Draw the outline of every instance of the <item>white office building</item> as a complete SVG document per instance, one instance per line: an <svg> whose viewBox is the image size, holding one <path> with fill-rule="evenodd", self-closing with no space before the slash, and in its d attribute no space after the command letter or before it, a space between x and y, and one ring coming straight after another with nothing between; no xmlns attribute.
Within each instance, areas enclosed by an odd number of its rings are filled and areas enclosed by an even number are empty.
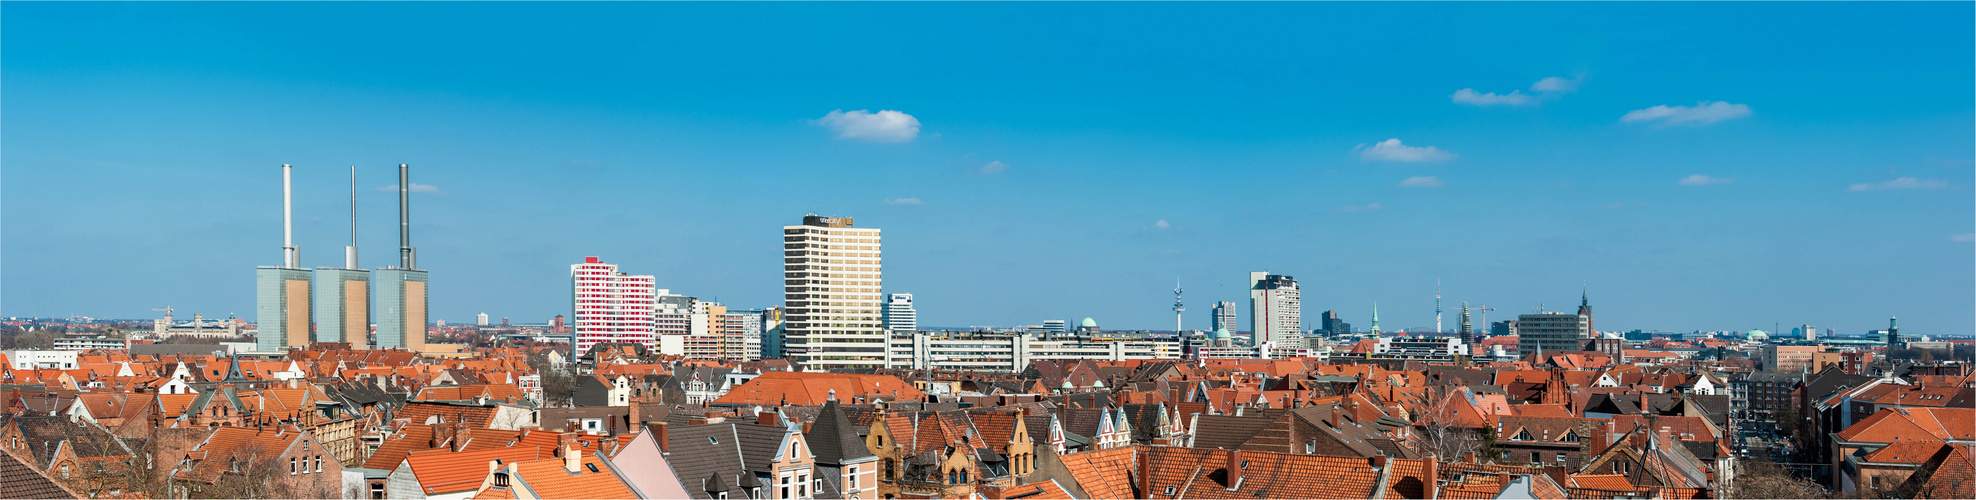
<svg viewBox="0 0 1976 500"><path fill-rule="evenodd" d="M888 367L887 338L882 321L883 298L880 230L872 228L855 228L852 219L807 215L801 225L783 227L785 258L785 344L781 347L791 362L807 370Z"/></svg>
<svg viewBox="0 0 1976 500"><path fill-rule="evenodd" d="M913 295L908 293L895 293L887 295L883 316L883 322L887 331L912 331L917 330L917 322Z"/></svg>
<svg viewBox="0 0 1976 500"><path fill-rule="evenodd" d="M605 263L596 257L586 257L585 262L571 266L573 285L573 319L570 323L576 352L580 356L597 343L641 343L652 349L658 346L654 337L655 277L648 275L628 275L619 271L616 265Z"/></svg>
<svg viewBox="0 0 1976 500"><path fill-rule="evenodd" d="M918 369L966 370L1019 372L1035 360L1079 360L1116 361L1154 359L1180 359L1183 355L1183 342L1177 339L1090 339L1044 340L1037 336L1025 333L1009 334L966 332L921 332L892 334L890 355L895 366Z"/></svg>
<svg viewBox="0 0 1976 500"><path fill-rule="evenodd" d="M476 324L480 326L489 326L489 315L485 313L480 313L476 315Z"/></svg>
<svg viewBox="0 0 1976 500"><path fill-rule="evenodd" d="M1251 322L1252 342L1259 344L1266 341L1273 342L1276 348L1298 349L1304 347L1304 337L1301 322L1299 285L1291 276L1275 275L1265 272L1251 272L1250 276Z"/></svg>

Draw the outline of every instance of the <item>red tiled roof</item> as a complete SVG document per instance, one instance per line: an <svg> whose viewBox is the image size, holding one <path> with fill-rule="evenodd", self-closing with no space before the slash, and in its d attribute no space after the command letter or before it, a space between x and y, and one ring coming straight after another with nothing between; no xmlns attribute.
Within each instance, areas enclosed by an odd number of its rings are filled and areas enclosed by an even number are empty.
<svg viewBox="0 0 1976 500"><path fill-rule="evenodd" d="M553 450L534 447L503 447L483 450L455 452L435 450L427 452L414 452L403 460L409 465L414 476L426 495L433 495L473 490L477 488L488 473L488 463L497 460L506 463L541 460L554 457Z"/></svg>
<svg viewBox="0 0 1976 500"><path fill-rule="evenodd" d="M891 400L913 401L923 399L926 394L893 376L887 375L781 372L772 371L755 378L712 402L716 405L781 405L818 406L826 403L833 390L840 401L849 401L858 396Z"/></svg>
<svg viewBox="0 0 1976 500"><path fill-rule="evenodd" d="M1624 475L1614 474L1600 475L1590 474L1570 475L1571 487L1595 489L1613 491L1633 491L1637 488L1627 480Z"/></svg>
<svg viewBox="0 0 1976 500"><path fill-rule="evenodd" d="M1861 457L1865 462L1884 463L1919 464L1925 462L1946 444L1939 441L1903 441L1891 443Z"/></svg>

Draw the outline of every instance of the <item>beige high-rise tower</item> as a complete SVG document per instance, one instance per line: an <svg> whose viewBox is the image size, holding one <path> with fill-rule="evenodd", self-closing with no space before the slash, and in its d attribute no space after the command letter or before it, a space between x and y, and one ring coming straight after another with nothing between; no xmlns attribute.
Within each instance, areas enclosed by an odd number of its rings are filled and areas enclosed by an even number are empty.
<svg viewBox="0 0 1976 500"><path fill-rule="evenodd" d="M807 215L801 225L783 227L785 259L785 355L791 362L809 370L886 367L888 338L882 323L883 302L880 229L853 227L853 219Z"/></svg>

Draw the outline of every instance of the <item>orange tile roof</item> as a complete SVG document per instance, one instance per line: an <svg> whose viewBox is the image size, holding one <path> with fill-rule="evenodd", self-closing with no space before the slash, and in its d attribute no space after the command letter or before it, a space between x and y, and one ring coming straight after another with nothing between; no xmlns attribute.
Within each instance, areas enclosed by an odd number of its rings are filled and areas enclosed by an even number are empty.
<svg viewBox="0 0 1976 500"><path fill-rule="evenodd" d="M1861 457L1865 462L1884 463L1919 464L1925 462L1946 444L1939 441L1903 441L1891 443Z"/></svg>
<svg viewBox="0 0 1976 500"><path fill-rule="evenodd" d="M924 399L924 393L894 376L882 375L783 372L771 371L753 379L712 402L716 405L735 405L740 406L789 404L803 406L818 406L826 403L833 390L840 401L848 401L855 397L878 398L909 401Z"/></svg>
<svg viewBox="0 0 1976 500"><path fill-rule="evenodd" d="M1613 491L1633 491L1637 488L1627 480L1624 475L1613 474L1605 475L1581 474L1570 476L1571 487L1578 488L1586 488Z"/></svg>
<svg viewBox="0 0 1976 500"><path fill-rule="evenodd" d="M573 473L566 469L563 457L517 463L513 465L514 474L539 498L592 499L625 499L636 498L624 478L617 476L610 467L592 453L583 453L579 470ZM594 467L597 472L589 471Z"/></svg>
<svg viewBox="0 0 1976 500"><path fill-rule="evenodd" d="M1135 466L1135 447L1122 447L1111 449L1061 455L1061 460L1076 482L1091 499L1114 499L1133 498L1133 490L1130 477Z"/></svg>
<svg viewBox="0 0 1976 500"><path fill-rule="evenodd" d="M1074 498L1059 485L1054 479L1008 487L1001 490L1001 498L1012 500L1070 500Z"/></svg>
<svg viewBox="0 0 1976 500"><path fill-rule="evenodd" d="M488 462L499 460L504 463L535 461L554 457L554 450L535 447L502 447L482 450L455 452L436 450L412 453L404 459L426 495L433 495L473 490L477 488L488 473Z"/></svg>
<svg viewBox="0 0 1976 500"><path fill-rule="evenodd" d="M1911 440L1976 440L1976 409L1962 408L1896 408L1883 410L1839 432L1838 437L1843 440L1854 442L1891 442Z"/></svg>

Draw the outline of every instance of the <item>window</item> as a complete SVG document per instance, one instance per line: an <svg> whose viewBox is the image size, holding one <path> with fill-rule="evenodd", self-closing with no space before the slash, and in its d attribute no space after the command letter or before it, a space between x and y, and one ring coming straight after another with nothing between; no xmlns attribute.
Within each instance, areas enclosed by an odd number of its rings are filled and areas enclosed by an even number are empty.
<svg viewBox="0 0 1976 500"><path fill-rule="evenodd" d="M1176 487L1172 486L1166 486L1163 493L1167 496L1174 496L1176 492Z"/></svg>
<svg viewBox="0 0 1976 500"><path fill-rule="evenodd" d="M493 487L502 487L504 488L509 486L509 476L505 473L498 472L493 475Z"/></svg>
<svg viewBox="0 0 1976 500"><path fill-rule="evenodd" d="M786 475L781 477L780 496L779 498L786 499L791 498L791 477Z"/></svg>
<svg viewBox="0 0 1976 500"><path fill-rule="evenodd" d="M322 470L323 459L321 455L315 455L315 466L314 471L319 473L323 471Z"/></svg>
<svg viewBox="0 0 1976 500"><path fill-rule="evenodd" d="M761 500L761 487L755 487L750 489L749 498L756 500Z"/></svg>
<svg viewBox="0 0 1976 500"><path fill-rule="evenodd" d="M1572 443L1580 442L1580 438L1573 432L1568 432L1560 438L1560 441L1565 442L1574 442Z"/></svg>
<svg viewBox="0 0 1976 500"><path fill-rule="evenodd" d="M849 479L848 486L853 489L859 488L858 481L858 477L859 473L858 466L854 465L849 466Z"/></svg>
<svg viewBox="0 0 1976 500"><path fill-rule="evenodd" d="M1314 440L1306 443L1304 453L1309 454L1316 454L1316 443Z"/></svg>
<svg viewBox="0 0 1976 500"><path fill-rule="evenodd" d="M717 500L728 500L728 493L724 491L722 492L718 492L716 496Z"/></svg>
<svg viewBox="0 0 1976 500"><path fill-rule="evenodd" d="M1615 473L1622 474L1628 474L1630 471L1630 464L1627 460L1615 460L1612 468Z"/></svg>
<svg viewBox="0 0 1976 500"><path fill-rule="evenodd" d="M290 457L289 461L291 475L294 475L298 473L297 466L297 459L294 457Z"/></svg>
<svg viewBox="0 0 1976 500"><path fill-rule="evenodd" d="M381 483L372 483L370 486L371 494L370 498L373 500L382 500L384 497L384 485Z"/></svg>
<svg viewBox="0 0 1976 500"><path fill-rule="evenodd" d="M1531 452L1531 463L1542 463L1542 452Z"/></svg>

